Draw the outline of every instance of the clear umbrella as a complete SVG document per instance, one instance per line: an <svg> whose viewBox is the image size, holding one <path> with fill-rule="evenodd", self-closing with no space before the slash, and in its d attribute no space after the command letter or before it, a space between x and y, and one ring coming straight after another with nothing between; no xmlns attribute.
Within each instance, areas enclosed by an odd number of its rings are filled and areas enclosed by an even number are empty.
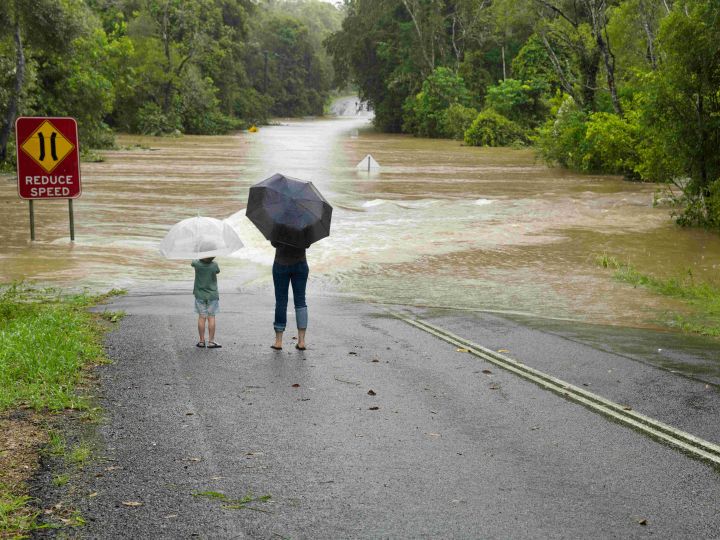
<svg viewBox="0 0 720 540"><path fill-rule="evenodd" d="M197 259L228 255L242 248L243 244L235 230L227 222L212 218L200 216L186 219L174 225L166 235L159 245L160 254L169 259Z"/></svg>

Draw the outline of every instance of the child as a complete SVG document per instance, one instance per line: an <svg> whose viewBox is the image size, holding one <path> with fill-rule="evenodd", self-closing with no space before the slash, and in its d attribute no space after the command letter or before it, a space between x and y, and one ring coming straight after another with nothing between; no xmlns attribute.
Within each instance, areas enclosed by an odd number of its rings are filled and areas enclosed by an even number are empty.
<svg viewBox="0 0 720 540"><path fill-rule="evenodd" d="M219 344L214 341L215 337L215 316L219 308L219 296L217 284L217 275L220 271L217 263L213 262L214 257L211 257L198 260L192 260L191 265L195 270L195 276L193 293L195 298L195 310L198 315L198 329L200 340L196 346L203 348L222 348ZM206 346L205 337L205 324L206 318L208 321L209 339Z"/></svg>

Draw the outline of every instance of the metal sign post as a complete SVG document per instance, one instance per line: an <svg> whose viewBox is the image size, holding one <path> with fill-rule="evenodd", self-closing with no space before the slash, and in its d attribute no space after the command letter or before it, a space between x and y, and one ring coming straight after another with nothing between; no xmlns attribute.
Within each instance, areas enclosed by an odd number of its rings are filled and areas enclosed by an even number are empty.
<svg viewBox="0 0 720 540"><path fill-rule="evenodd" d="M70 236L71 241L74 241L75 237L74 228L74 222L73 203L73 199L68 199L69 214Z"/></svg>
<svg viewBox="0 0 720 540"><path fill-rule="evenodd" d="M31 241L35 241L35 233L34 214L33 201L32 198L29 202L30 227L31 237Z"/></svg>
<svg viewBox="0 0 720 540"><path fill-rule="evenodd" d="M81 186L79 160L79 146L76 120L72 118L34 117L19 117L16 121L16 138L18 193L21 198L29 200L30 214L31 240L35 240L34 213L33 200L38 199L67 199L69 207L70 239L74 241L74 226L73 199L79 197L82 191Z"/></svg>

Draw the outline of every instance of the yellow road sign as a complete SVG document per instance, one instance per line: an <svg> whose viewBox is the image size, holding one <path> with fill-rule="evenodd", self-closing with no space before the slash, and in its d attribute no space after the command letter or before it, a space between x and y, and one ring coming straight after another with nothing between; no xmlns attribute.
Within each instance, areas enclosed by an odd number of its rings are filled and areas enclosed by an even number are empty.
<svg viewBox="0 0 720 540"><path fill-rule="evenodd" d="M46 120L24 141L20 148L48 173L52 172L74 148L73 143L68 140L50 121Z"/></svg>

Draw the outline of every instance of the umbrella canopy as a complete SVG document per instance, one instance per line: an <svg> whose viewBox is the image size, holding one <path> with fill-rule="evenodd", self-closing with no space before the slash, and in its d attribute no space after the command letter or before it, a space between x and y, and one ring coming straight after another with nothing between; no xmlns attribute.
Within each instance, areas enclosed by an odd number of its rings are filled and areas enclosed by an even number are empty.
<svg viewBox="0 0 720 540"><path fill-rule="evenodd" d="M243 244L236 232L228 223L217 219L199 216L181 221L173 226L161 242L159 248L161 254L169 259L199 259L209 257L228 255L242 248Z"/></svg>
<svg viewBox="0 0 720 540"><path fill-rule="evenodd" d="M249 193L246 215L257 227L267 239L271 241L301 248L305 248L330 234L332 207L311 182L295 179L279 174L275 174L269 178L252 186Z"/></svg>

